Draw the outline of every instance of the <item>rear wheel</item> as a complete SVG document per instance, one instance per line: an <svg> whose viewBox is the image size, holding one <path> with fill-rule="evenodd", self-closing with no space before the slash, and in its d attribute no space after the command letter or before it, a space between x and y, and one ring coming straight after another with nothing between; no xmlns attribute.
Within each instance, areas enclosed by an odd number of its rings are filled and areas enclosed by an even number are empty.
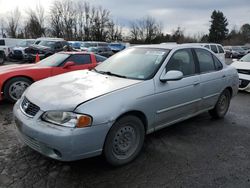
<svg viewBox="0 0 250 188"><path fill-rule="evenodd" d="M141 150L143 145L145 133L144 126L141 120L138 118L134 116L124 116L115 123L110 130L107 136L104 147L104 155L107 161L112 165L117 166L126 164L130 162L137 157L137 156Z"/></svg>
<svg viewBox="0 0 250 188"><path fill-rule="evenodd" d="M13 78L7 81L5 85L3 90L4 98L5 98L9 101L13 103L17 101L22 95L25 90L32 84L32 81L26 78L22 77L15 77L17 78Z"/></svg>
<svg viewBox="0 0 250 188"><path fill-rule="evenodd" d="M217 118L223 118L226 114L230 105L231 95L229 90L227 89L223 91L218 100L214 108L215 109L210 110L209 112L212 117Z"/></svg>

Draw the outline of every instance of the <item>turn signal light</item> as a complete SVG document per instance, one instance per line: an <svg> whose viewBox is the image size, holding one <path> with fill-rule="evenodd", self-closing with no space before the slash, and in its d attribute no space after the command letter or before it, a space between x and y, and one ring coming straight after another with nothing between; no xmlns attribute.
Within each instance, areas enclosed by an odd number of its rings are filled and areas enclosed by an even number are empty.
<svg viewBox="0 0 250 188"><path fill-rule="evenodd" d="M82 128L87 127L91 125L92 121L91 117L87 116L80 116L79 118L78 116L77 126L75 127L80 128Z"/></svg>

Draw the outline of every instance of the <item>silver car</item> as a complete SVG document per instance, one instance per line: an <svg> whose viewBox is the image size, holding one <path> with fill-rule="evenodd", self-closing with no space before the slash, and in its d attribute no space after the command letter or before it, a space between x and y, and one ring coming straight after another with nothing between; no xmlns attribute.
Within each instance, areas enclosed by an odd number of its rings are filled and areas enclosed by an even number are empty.
<svg viewBox="0 0 250 188"><path fill-rule="evenodd" d="M146 46L131 47L117 54L108 59L91 71L77 71L49 78L35 83L29 87L14 107L14 113L17 129L23 142L35 150L51 158L64 161L76 160L103 154L108 162L114 165L123 165L133 160L139 153L143 145L145 135L207 111L215 118L223 118L228 110L231 98L237 94L239 81L236 69L221 62L212 51L202 47L179 45L150 45Z"/></svg>

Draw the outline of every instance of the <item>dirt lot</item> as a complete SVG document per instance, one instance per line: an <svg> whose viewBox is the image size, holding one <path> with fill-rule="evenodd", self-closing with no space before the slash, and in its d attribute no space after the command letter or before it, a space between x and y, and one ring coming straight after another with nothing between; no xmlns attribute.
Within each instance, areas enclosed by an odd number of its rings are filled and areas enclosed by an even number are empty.
<svg viewBox="0 0 250 188"><path fill-rule="evenodd" d="M250 187L250 99L250 94L240 92L232 101L229 112L225 118L221 120L214 120L206 113L182 123L177 124L147 136L143 150L141 154L135 161L128 165L118 168L114 168L110 166L100 157L73 162L65 163L46 158L19 142L16 136L15 128L12 118L12 105L5 102L0 102L0 187L79 187L189 187Z"/></svg>

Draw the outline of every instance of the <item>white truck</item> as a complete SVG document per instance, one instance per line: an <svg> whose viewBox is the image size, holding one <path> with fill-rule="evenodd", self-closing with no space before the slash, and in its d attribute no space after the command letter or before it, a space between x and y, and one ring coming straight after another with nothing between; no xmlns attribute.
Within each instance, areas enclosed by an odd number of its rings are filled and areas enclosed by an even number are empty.
<svg viewBox="0 0 250 188"><path fill-rule="evenodd" d="M9 55L12 50L19 42L24 40L24 39L8 38L0 38L0 50L3 51L4 51L4 58L6 59Z"/></svg>

